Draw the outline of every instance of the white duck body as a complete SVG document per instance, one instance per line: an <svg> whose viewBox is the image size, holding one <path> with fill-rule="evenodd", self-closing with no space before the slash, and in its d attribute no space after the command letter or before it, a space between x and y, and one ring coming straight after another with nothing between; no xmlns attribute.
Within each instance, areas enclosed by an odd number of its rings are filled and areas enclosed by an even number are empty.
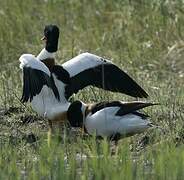
<svg viewBox="0 0 184 180"><path fill-rule="evenodd" d="M107 107L91 115L90 113L85 119L85 126L87 130L88 133L92 135L92 134L96 133L97 136L108 137L117 134L117 133L123 135L130 134L134 134L143 132L148 128L150 127L150 122L137 115L133 114L130 113L122 116L117 116L115 115L120 108L118 107Z"/></svg>
<svg viewBox="0 0 184 180"><path fill-rule="evenodd" d="M54 94L50 88L48 88L45 84L42 89L40 93L32 98L34 99L31 101L31 105L34 111L36 111L40 116L45 117L51 120L55 118L56 116L65 111L67 111L68 108L70 104L69 102L62 103L64 102L59 101L55 98Z"/></svg>
<svg viewBox="0 0 184 180"><path fill-rule="evenodd" d="M23 71L23 90L22 101L25 102L30 101L33 109L34 110L40 115L49 119L52 119L59 114L67 110L70 104L70 103L65 100L65 102L62 98L63 94L58 92L57 88L52 80L51 74L48 68L40 61L33 55L29 54L23 54L19 59L20 63L21 61L20 67Z"/></svg>
<svg viewBox="0 0 184 180"><path fill-rule="evenodd" d="M110 138L115 136L117 138L123 136L127 136L132 135L143 132L148 128L152 126L151 122L148 120L148 116L137 111L146 107L156 105L152 103L146 102L137 101L133 102L126 102L118 101L104 102L93 104L85 104L80 101L74 101L69 107L67 113L67 117L72 127L84 127L85 132L91 135L94 134L97 136L106 137Z"/></svg>

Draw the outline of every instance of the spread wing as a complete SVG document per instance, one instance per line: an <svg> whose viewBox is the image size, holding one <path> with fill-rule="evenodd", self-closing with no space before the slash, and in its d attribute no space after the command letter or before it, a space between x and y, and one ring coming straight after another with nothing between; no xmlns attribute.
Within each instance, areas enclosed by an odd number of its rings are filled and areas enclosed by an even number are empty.
<svg viewBox="0 0 184 180"><path fill-rule="evenodd" d="M148 97L148 94L127 74L115 65L111 63L111 62L100 57L92 54L86 53L84 53L80 55L63 64L62 67L69 73L70 77L69 83L66 85L65 90L65 95L67 99L74 93L76 93L80 90L90 85L93 86L114 92L118 92L126 94L130 96L143 98L144 97Z"/></svg>
<svg viewBox="0 0 184 180"><path fill-rule="evenodd" d="M142 109L149 106L157 105L158 104L147 102L137 101L133 102L129 102L113 101L109 102L105 101L106 102L101 102L96 104L91 107L91 110L92 114L97 113L95 112L99 111L104 108L109 107L119 107L119 109L116 113L115 115L117 116L121 116L131 113L135 113L135 111Z"/></svg>
<svg viewBox="0 0 184 180"><path fill-rule="evenodd" d="M66 87L66 98L68 98L74 93L75 93L89 85L93 86L114 92L118 92L123 93L130 96L135 97L145 98L149 96L148 95L133 79L120 69L116 66L113 64L103 64L92 68L87 69L70 78L70 82Z"/></svg>
<svg viewBox="0 0 184 180"><path fill-rule="evenodd" d="M31 102L34 96L38 95L41 91L44 85L45 85L52 89L55 96L59 101L59 94L57 88L54 83L53 79L43 72L39 70L30 68L31 67L24 67L23 70L23 91L21 101L24 102L28 102L30 99L30 103Z"/></svg>
<svg viewBox="0 0 184 180"><path fill-rule="evenodd" d="M44 86L46 85L47 87L52 89L55 96L58 100L60 99L58 91L50 72L44 64L36 59L33 55L25 54L27 55L22 55L19 60L21 61L20 67L23 71L23 91L21 101L24 102L32 101L33 97L39 94Z"/></svg>

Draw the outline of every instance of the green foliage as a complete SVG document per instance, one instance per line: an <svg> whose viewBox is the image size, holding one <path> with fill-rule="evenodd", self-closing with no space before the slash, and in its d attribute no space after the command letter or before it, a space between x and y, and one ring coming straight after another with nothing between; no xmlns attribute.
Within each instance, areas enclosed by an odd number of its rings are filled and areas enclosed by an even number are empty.
<svg viewBox="0 0 184 180"><path fill-rule="evenodd" d="M167 0L108 0L104 1L96 0L91 1L85 0L6 0L0 0L0 98L0 179L101 179L184 179L184 149L183 145L184 139L184 87L184 63L183 59L184 53L184 2L180 0L175 1ZM44 25L53 23L60 27L61 33L57 58L58 63L62 63L82 52L87 51L110 59L134 78L150 95L149 100L162 104L146 110L155 124L159 125L161 129L151 130L145 134L124 139L119 143L117 152L113 156L111 149L115 146L105 140L97 142L94 137L83 139L74 135L69 135L64 131L61 142L54 136L49 147L46 141L47 123L35 115L28 105L24 105L19 102L22 90L21 81L21 74L18 59L22 53L31 53L36 55L44 46L40 40ZM123 95L103 91L96 88L89 87L71 98L83 100L85 102L96 102L104 100L135 100ZM38 138L36 142L32 143L29 137L31 132ZM150 140L145 144L141 142L146 136ZM25 123L24 120L35 120L31 123Z"/></svg>

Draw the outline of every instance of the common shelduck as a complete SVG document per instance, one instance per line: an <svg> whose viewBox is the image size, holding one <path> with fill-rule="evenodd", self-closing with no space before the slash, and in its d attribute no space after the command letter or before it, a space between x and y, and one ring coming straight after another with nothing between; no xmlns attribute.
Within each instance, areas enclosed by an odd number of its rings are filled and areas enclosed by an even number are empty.
<svg viewBox="0 0 184 180"><path fill-rule="evenodd" d="M57 88L51 72L49 70L45 64L38 60L34 55L30 54L23 54L19 59L20 63L20 67L23 71L23 91L21 101L24 102L31 102L32 108L40 115L47 118L48 119L50 123L55 121L59 123L59 120L62 121L61 117L60 119L60 114L67 110L70 104L69 102L64 99L61 99L62 95L58 90Z"/></svg>
<svg viewBox="0 0 184 180"><path fill-rule="evenodd" d="M63 112L63 116L67 118L69 122L72 127L84 127L85 132L91 135L94 134L99 137L106 137L112 140L117 140L123 136L128 136L143 132L148 128L153 126L151 122L148 119L149 116L138 111L144 108L150 106L157 105L152 103L146 102L122 102L120 101L104 102L93 104L86 104L81 101L74 101L69 107L67 112Z"/></svg>
<svg viewBox="0 0 184 180"><path fill-rule="evenodd" d="M54 55L57 50L58 44L59 32L59 28L55 25L49 25L45 27L44 32L45 47L39 54L36 58L44 63L50 70L55 82L56 86L63 96L67 100L73 94L84 88L89 85L104 89L105 90L109 90L113 92L118 92L126 94L130 96L142 98L148 97L148 94L128 75L124 72L118 67L110 61L96 55L89 53L83 53L75 57L61 65L55 65Z"/></svg>
<svg viewBox="0 0 184 180"><path fill-rule="evenodd" d="M50 120L61 119L60 114L68 109L69 105L68 99L73 93L77 93L81 89L89 85L95 86L101 88L115 92L120 92L135 97L147 97L148 95L137 83L124 72L112 63L111 62L100 57L89 53L83 53L77 56L61 65L55 65L55 60L54 55L57 50L58 46L59 32L59 28L54 25L47 25L44 30L45 47L40 53L37 57L30 54L25 54L20 57L21 66L20 66L23 71L23 85L22 102L26 102L30 101L33 108L39 115L46 117Z"/></svg>

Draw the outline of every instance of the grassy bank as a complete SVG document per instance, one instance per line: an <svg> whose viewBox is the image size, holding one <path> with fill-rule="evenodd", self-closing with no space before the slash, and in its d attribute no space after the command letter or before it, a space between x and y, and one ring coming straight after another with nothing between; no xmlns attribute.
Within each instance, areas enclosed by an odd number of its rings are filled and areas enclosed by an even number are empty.
<svg viewBox="0 0 184 180"><path fill-rule="evenodd" d="M70 179L85 179L89 178L96 179L183 179L184 159L184 149L183 145L184 139L184 60L184 1L165 1L158 0L148 1L144 0L134 1L109 0L105 1L67 0L15 0L0 0L0 101L0 179L25 179L57 179L61 178ZM49 148L47 142L47 123L44 119L37 116L32 110L29 105L20 103L22 89L18 58L23 53L37 54L44 46L40 40L44 26L51 23L56 24L61 28L61 34L57 56L57 62L60 64L83 52L87 51L110 59L134 78L150 95L149 100L162 104L146 110L153 122L163 129L154 129L140 135L124 139L119 142L118 149L115 155L111 155L114 145L108 143L104 140L98 143L92 138L82 138L73 132L68 132L67 127L63 132L62 140L58 140L56 135L53 140ZM96 88L89 87L72 97L75 99L80 99L86 102L96 102L104 100L135 100L123 95L103 91Z"/></svg>

